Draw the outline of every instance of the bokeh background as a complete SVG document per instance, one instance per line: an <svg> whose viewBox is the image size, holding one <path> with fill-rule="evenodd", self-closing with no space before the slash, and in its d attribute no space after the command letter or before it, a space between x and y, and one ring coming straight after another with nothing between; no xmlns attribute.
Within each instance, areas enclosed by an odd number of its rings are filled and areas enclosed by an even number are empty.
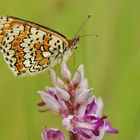
<svg viewBox="0 0 140 140"><path fill-rule="evenodd" d="M82 37L75 55L75 63L73 57L68 61L69 68L74 72L80 63L85 65L85 74L89 81L89 85L94 88L94 93L97 97L101 96L104 102L104 109L103 114L107 114L114 128L118 129L120 133L116 135L106 135L104 139L107 140L140 140L140 6L140 0L58 0L0 0L0 15L11 15L25 19L27 19L52 28L71 38L73 37L88 14L91 13L92 17L90 20L82 30L81 35L92 33L99 33L99 37L92 36L83 38ZM54 127L59 128L66 133L65 129L61 124L60 118L50 113L39 113L36 105L41 99L37 93L37 90L43 90L46 85L51 85L50 75L47 71L38 75L27 77L18 78L13 75L8 68L0 53L0 140L41 140L40 134L45 125L47 128ZM59 73L61 67L57 67L57 72Z"/></svg>

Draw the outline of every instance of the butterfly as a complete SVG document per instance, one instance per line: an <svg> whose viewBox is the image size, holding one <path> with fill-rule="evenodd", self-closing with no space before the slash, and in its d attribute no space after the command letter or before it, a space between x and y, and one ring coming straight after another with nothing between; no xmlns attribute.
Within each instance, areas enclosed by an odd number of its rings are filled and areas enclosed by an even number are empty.
<svg viewBox="0 0 140 140"><path fill-rule="evenodd" d="M1 16L0 19L0 49L6 62L13 73L18 76L21 75L31 75L35 73L41 72L45 70L48 70L54 66L61 63L66 62L68 58L72 55L80 39L80 36L76 35L73 39L69 39L62 34L52 29L38 24L33 22L18 18L11 16Z"/></svg>

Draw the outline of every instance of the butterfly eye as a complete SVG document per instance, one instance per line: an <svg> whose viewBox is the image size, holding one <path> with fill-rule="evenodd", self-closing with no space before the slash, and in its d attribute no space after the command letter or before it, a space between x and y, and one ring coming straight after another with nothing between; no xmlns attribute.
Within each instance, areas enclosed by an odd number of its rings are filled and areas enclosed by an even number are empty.
<svg viewBox="0 0 140 140"><path fill-rule="evenodd" d="M75 48L77 48L77 46L76 46L80 40L80 37L79 36L74 38L71 40L71 45Z"/></svg>

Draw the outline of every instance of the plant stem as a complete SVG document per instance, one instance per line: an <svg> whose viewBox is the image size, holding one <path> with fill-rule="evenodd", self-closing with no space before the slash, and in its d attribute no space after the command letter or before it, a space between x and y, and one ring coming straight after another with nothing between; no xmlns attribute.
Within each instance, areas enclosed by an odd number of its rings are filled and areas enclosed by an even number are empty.
<svg viewBox="0 0 140 140"><path fill-rule="evenodd" d="M77 140L77 136L73 133L71 132L69 133L70 137L70 140Z"/></svg>

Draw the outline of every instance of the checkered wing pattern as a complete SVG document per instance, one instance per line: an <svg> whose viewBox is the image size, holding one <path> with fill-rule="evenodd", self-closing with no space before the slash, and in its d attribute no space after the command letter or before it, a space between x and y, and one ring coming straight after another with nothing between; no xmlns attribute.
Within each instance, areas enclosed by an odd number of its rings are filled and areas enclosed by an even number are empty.
<svg viewBox="0 0 140 140"><path fill-rule="evenodd" d="M0 50L1 50L6 61L12 71L17 75L27 75L36 73L44 70L45 69L49 69L53 66L62 62L63 60L64 53L69 49L69 43L66 37L63 35L47 27L42 26L32 22L17 18L9 16L1 16L0 19Z"/></svg>

